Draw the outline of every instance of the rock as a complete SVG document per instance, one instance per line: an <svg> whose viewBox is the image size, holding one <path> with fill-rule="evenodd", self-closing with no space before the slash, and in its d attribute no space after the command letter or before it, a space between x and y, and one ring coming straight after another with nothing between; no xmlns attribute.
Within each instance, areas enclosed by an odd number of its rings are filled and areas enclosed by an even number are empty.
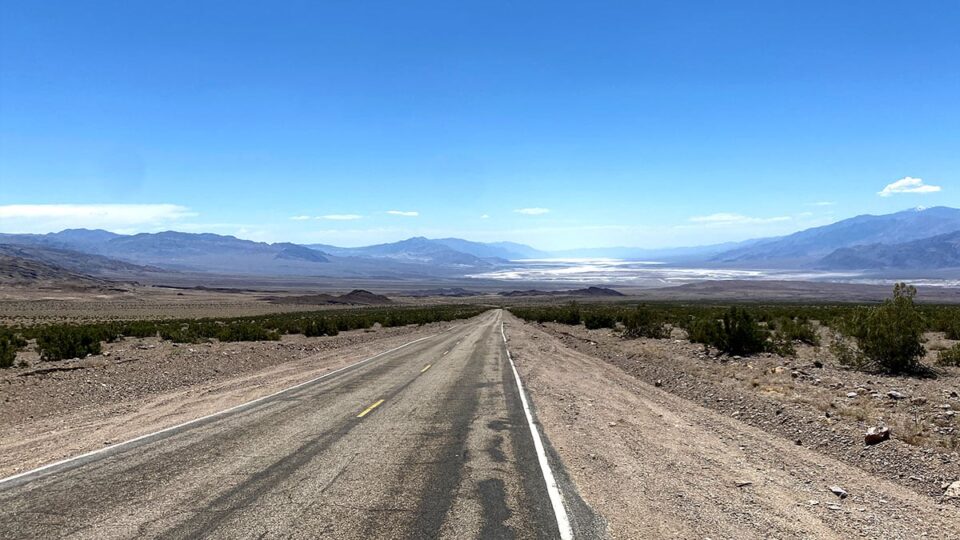
<svg viewBox="0 0 960 540"><path fill-rule="evenodd" d="M890 390L892 391L887 392L887 396L895 400L901 400L907 398L907 396L900 392L894 390Z"/></svg>
<svg viewBox="0 0 960 540"><path fill-rule="evenodd" d="M826 507L831 510L836 511L842 510L842 507L836 504L830 504Z"/></svg>
<svg viewBox="0 0 960 540"><path fill-rule="evenodd" d="M662 380L658 379L655 382L655 387L662 387Z"/></svg>
<svg viewBox="0 0 960 540"><path fill-rule="evenodd" d="M870 427L864 437L864 441L866 445L874 445L890 439L890 429L887 427Z"/></svg>
<svg viewBox="0 0 960 540"><path fill-rule="evenodd" d="M736 482L736 487L741 488L746 487L752 485L752 481L739 481L741 482Z"/></svg>
<svg viewBox="0 0 960 540"><path fill-rule="evenodd" d="M857 392L850 392L846 394L846 397L851 398L855 398L859 395L858 394Z"/></svg>
<svg viewBox="0 0 960 540"><path fill-rule="evenodd" d="M814 367L819 369L823 368L824 365L822 361L818 360L814 360L813 365Z"/></svg>
<svg viewBox="0 0 960 540"><path fill-rule="evenodd" d="M950 484L946 489L944 496L951 499L960 499L960 479Z"/></svg>
<svg viewBox="0 0 960 540"><path fill-rule="evenodd" d="M924 397L917 396L919 397L914 397L910 399L910 403L913 405L923 405L927 403L927 399Z"/></svg>
<svg viewBox="0 0 960 540"><path fill-rule="evenodd" d="M829 490L837 496L842 499L848 498L848 493L842 487L838 486L829 486Z"/></svg>

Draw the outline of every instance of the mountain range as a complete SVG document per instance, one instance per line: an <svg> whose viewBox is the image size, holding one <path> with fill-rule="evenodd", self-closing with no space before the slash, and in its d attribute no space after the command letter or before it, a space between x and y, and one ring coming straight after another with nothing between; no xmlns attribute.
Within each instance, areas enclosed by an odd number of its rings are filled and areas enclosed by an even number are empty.
<svg viewBox="0 0 960 540"><path fill-rule="evenodd" d="M430 239L418 236L397 242L350 248L322 244L266 243L207 233L160 232L123 235L101 230L71 229L49 234L0 234L0 254L7 269L30 264L33 272L50 278L52 269L61 268L67 277L81 275L105 278L120 276L140 276L165 272L362 278L415 279L425 277L459 277L517 264L523 259L583 256L655 260L679 266L734 267L768 269L865 270L918 270L960 268L960 209L937 207L926 209L913 209L886 215L864 215L780 237L706 246L663 249L605 248L548 252L513 242L480 243L456 238ZM31 274L27 272L15 279L28 279Z"/></svg>
<svg viewBox="0 0 960 540"><path fill-rule="evenodd" d="M782 237L758 240L746 246L722 252L709 259L709 263L758 268L798 268L851 269L854 260L836 251L861 246L885 246L898 245L953 232L960 231L960 209L934 207L913 209L886 215L861 215L824 226L808 229ZM949 252L931 259L908 264L906 260L881 258L872 260L860 259L862 266L856 269L907 268L943 268L951 259ZM950 244L938 244L939 248L950 252ZM900 249L901 255L911 248L907 246Z"/></svg>

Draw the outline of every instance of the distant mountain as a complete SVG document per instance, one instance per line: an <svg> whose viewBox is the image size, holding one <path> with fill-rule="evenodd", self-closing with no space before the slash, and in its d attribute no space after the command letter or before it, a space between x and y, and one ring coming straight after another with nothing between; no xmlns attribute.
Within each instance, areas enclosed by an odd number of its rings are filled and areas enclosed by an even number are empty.
<svg viewBox="0 0 960 540"><path fill-rule="evenodd" d="M830 270L865 270L908 269L912 270L927 269L960 268L960 230L952 233L896 244L870 244L838 249L819 261L818 268Z"/></svg>
<svg viewBox="0 0 960 540"><path fill-rule="evenodd" d="M801 231L787 236L760 241L747 246L722 252L708 261L717 264L774 268L801 268L816 265L822 259L839 249L865 245L889 245L903 243L960 230L960 210L946 207L935 207L926 209L914 209L886 215L863 215L837 222L833 224Z"/></svg>
<svg viewBox="0 0 960 540"><path fill-rule="evenodd" d="M41 235L0 235L0 241L16 245L70 250L131 263L181 271L252 274L313 275L321 265L329 260L324 253L299 245L287 243L269 244L209 233L196 234L171 231L122 235L101 231L79 229Z"/></svg>
<svg viewBox="0 0 960 540"><path fill-rule="evenodd" d="M323 252L300 245L285 243L278 244L272 246L281 250L273 257L276 259L295 260L319 263L326 263L330 260Z"/></svg>
<svg viewBox="0 0 960 540"><path fill-rule="evenodd" d="M479 258L510 260L534 258L548 256L548 254L523 244L508 242L482 243L455 238L443 238L432 241L439 243L457 251L475 256Z"/></svg>
<svg viewBox="0 0 960 540"><path fill-rule="evenodd" d="M11 244L22 244L37 245L65 249L77 249L82 250L108 241L121 236L117 234L103 230L75 229L67 229L56 233L38 234L0 234L0 243Z"/></svg>
<svg viewBox="0 0 960 540"><path fill-rule="evenodd" d="M162 271L160 268L139 265L90 253L51 247L9 244L0 244L0 255L32 261L58 268L79 275L103 277L127 277Z"/></svg>
<svg viewBox="0 0 960 540"><path fill-rule="evenodd" d="M111 285L110 281L76 272L45 262L21 257L0 251L0 286L52 288L82 288L101 287Z"/></svg>
<svg viewBox="0 0 960 540"><path fill-rule="evenodd" d="M417 237L398 242L355 248L340 248L326 245L308 246L290 243L265 243L208 233L187 233L172 231L123 235L100 231L78 229L40 235L22 234L14 235L0 234L0 242L37 248L69 250L108 258L136 265L146 265L175 271L233 274L326 276L341 277L410 278L432 276L440 277L455 276L505 263L506 259L481 257L454 249L438 241Z"/></svg>
<svg viewBox="0 0 960 540"><path fill-rule="evenodd" d="M699 246L664 248L614 247L598 248L584 248L549 252L548 256L558 258L607 258L641 260L673 263L703 260L733 249L751 246L772 239L766 238Z"/></svg>
<svg viewBox="0 0 960 540"><path fill-rule="evenodd" d="M307 246L340 257L350 257L388 259L400 262L444 266L483 268L491 266L493 262L498 262L496 256L478 255L474 253L486 253L482 244L456 239L433 240L422 237L414 237L401 241L354 248L342 248L320 244L315 244ZM465 249L458 249L452 246L459 246ZM497 251L494 247L489 252Z"/></svg>

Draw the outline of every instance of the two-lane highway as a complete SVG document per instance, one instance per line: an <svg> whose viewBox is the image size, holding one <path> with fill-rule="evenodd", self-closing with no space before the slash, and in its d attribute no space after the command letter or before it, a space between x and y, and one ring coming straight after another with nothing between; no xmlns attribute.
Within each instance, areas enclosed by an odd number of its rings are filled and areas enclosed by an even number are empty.
<svg viewBox="0 0 960 540"><path fill-rule="evenodd" d="M143 537L176 538L558 538L561 532L528 421L501 334L499 312L492 311L437 335L411 343L345 370L224 415L52 469L35 477L0 484L0 538L120 538Z"/></svg>

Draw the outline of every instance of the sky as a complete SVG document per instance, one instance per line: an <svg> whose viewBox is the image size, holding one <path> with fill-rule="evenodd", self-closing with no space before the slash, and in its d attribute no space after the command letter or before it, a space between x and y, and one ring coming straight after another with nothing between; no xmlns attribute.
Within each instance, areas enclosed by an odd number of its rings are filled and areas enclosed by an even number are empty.
<svg viewBox="0 0 960 540"><path fill-rule="evenodd" d="M657 247L704 244L783 234L864 213L887 213L917 206L960 205L960 2L815 1L589 2L274 2L212 1L21 2L0 0L0 232L47 232L70 227L104 228L123 233L168 230L230 234L255 240L356 245L393 241L416 235L524 242L543 249L619 246Z"/></svg>

